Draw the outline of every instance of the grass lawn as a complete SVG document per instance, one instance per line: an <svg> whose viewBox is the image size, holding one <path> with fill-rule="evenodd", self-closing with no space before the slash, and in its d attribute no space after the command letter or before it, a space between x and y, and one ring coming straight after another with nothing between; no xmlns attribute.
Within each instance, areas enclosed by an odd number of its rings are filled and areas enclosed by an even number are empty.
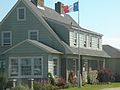
<svg viewBox="0 0 120 90"><path fill-rule="evenodd" d="M99 90L105 88L109 88L120 87L120 83L111 83L113 84L100 85L86 85L81 88L80 88L74 87L76 88L63 89L64 90Z"/></svg>

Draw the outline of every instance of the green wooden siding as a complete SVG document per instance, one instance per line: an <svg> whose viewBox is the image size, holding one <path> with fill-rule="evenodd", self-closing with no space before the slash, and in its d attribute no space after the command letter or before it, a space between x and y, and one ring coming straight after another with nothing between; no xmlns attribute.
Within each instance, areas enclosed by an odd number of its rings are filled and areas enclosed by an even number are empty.
<svg viewBox="0 0 120 90"><path fill-rule="evenodd" d="M116 59L112 58L113 59L107 59L106 62L106 68L113 70L113 72L118 73L120 74L120 58Z"/></svg>
<svg viewBox="0 0 120 90"><path fill-rule="evenodd" d="M18 43L28 38L28 31L31 30L39 30L39 41L43 42L45 44L54 48L62 51L64 50L62 46L58 41L47 29L45 25L47 24L43 25L42 21L43 22L41 18L41 22L37 19L35 15L21 2L17 7L26 7L26 21L17 21L17 8L15 8L11 14L9 16L3 23L1 28L3 29L1 31L12 31L12 38L13 46ZM4 49L0 52L4 52L3 51L8 49L9 48L11 47L1 47L0 45L0 49L2 48ZM0 33L0 38L1 36L1 32Z"/></svg>
<svg viewBox="0 0 120 90"><path fill-rule="evenodd" d="M68 28L64 27L66 26L56 21L49 20L46 22L48 22L51 27L52 27L55 32L60 38L62 40L68 44L69 44L69 32Z"/></svg>
<svg viewBox="0 0 120 90"><path fill-rule="evenodd" d="M42 56L43 58L43 77L46 78L47 78L48 67L47 69L48 65L48 54L44 51L43 50L38 48L33 45L30 44L26 42L21 45L13 49L6 53L5 60L8 62L9 62L9 57L37 57ZM9 64L9 63L7 63L7 67Z"/></svg>

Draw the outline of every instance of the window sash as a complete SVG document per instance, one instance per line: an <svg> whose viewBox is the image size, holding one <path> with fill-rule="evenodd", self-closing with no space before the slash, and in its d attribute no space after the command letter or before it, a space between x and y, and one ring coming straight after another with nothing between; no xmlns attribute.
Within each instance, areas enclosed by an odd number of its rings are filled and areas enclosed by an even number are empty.
<svg viewBox="0 0 120 90"><path fill-rule="evenodd" d="M25 17L24 16L25 10L23 9L19 9L19 19L24 19Z"/></svg>
<svg viewBox="0 0 120 90"><path fill-rule="evenodd" d="M34 75L42 75L42 59L40 58L34 58Z"/></svg>
<svg viewBox="0 0 120 90"><path fill-rule="evenodd" d="M32 72L31 67L31 58L22 58L21 61L21 75L31 75Z"/></svg>
<svg viewBox="0 0 120 90"><path fill-rule="evenodd" d="M53 75L59 75L59 59L57 58L53 58Z"/></svg>
<svg viewBox="0 0 120 90"><path fill-rule="evenodd" d="M2 45L11 45L12 43L12 32L10 31L3 31L2 34Z"/></svg>
<svg viewBox="0 0 120 90"><path fill-rule="evenodd" d="M29 30L28 33L28 38L32 40L37 40L38 42L39 36L39 31L37 30Z"/></svg>
<svg viewBox="0 0 120 90"><path fill-rule="evenodd" d="M10 59L10 76L18 76L18 59L14 58Z"/></svg>
<svg viewBox="0 0 120 90"><path fill-rule="evenodd" d="M24 7L18 7L17 10L17 20L20 21L25 21L26 19L26 8Z"/></svg>
<svg viewBox="0 0 120 90"><path fill-rule="evenodd" d="M22 77L20 78L24 77L22 78L27 77L34 75L34 77L41 77L43 74L43 58L41 57L10 57L9 60L10 60L9 69L9 76L12 77Z"/></svg>

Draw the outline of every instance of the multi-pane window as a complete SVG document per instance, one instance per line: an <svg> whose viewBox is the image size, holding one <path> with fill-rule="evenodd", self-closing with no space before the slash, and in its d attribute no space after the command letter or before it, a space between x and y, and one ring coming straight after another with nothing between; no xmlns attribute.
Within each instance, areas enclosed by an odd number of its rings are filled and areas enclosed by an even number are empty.
<svg viewBox="0 0 120 90"><path fill-rule="evenodd" d="M26 18L26 8L24 7L18 7L17 10L17 20L20 21L24 21Z"/></svg>
<svg viewBox="0 0 120 90"><path fill-rule="evenodd" d="M43 58L41 57L12 57L11 59L10 57L9 71L9 75L12 76L17 76L20 77L18 76L25 77L34 76L38 75L36 76L41 76L43 72Z"/></svg>
<svg viewBox="0 0 120 90"><path fill-rule="evenodd" d="M34 75L42 75L42 58L34 58Z"/></svg>
<svg viewBox="0 0 120 90"><path fill-rule="evenodd" d="M98 37L98 40L97 47L100 48L100 43L98 42L100 42Z"/></svg>
<svg viewBox="0 0 120 90"><path fill-rule="evenodd" d="M21 61L21 75L31 75L31 58L22 58Z"/></svg>
<svg viewBox="0 0 120 90"><path fill-rule="evenodd" d="M85 41L85 35L84 34L80 34L80 47L84 47Z"/></svg>
<svg viewBox="0 0 120 90"><path fill-rule="evenodd" d="M90 47L92 47L92 37L90 37Z"/></svg>
<svg viewBox="0 0 120 90"><path fill-rule="evenodd" d="M77 43L77 32L74 32L74 44L76 47Z"/></svg>
<svg viewBox="0 0 120 90"><path fill-rule="evenodd" d="M92 47L93 49L97 49L98 45L97 47L98 43L98 38L96 37L92 37Z"/></svg>
<svg viewBox="0 0 120 90"><path fill-rule="evenodd" d="M99 38L99 49L102 50L102 40L103 39Z"/></svg>
<svg viewBox="0 0 120 90"><path fill-rule="evenodd" d="M18 76L18 59L16 58L12 58L10 61L10 75L13 76Z"/></svg>
<svg viewBox="0 0 120 90"><path fill-rule="evenodd" d="M39 31L37 30L30 30L28 33L28 38L32 40L38 40L39 38L38 34L39 36Z"/></svg>
<svg viewBox="0 0 120 90"><path fill-rule="evenodd" d="M53 59L53 75L58 75L58 59Z"/></svg>
<svg viewBox="0 0 120 90"><path fill-rule="evenodd" d="M2 43L3 47L5 45L11 45L12 43L12 32L8 31L3 31L2 34Z"/></svg>
<svg viewBox="0 0 120 90"><path fill-rule="evenodd" d="M87 47L87 35L83 36L85 37L84 40L84 47Z"/></svg>

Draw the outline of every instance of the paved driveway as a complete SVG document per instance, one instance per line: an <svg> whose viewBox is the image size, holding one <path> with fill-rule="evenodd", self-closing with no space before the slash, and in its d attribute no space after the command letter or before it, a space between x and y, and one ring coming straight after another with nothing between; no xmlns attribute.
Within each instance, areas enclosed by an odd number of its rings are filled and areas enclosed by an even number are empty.
<svg viewBox="0 0 120 90"><path fill-rule="evenodd" d="M101 89L104 90L120 90L120 87L116 88L111 88Z"/></svg>

